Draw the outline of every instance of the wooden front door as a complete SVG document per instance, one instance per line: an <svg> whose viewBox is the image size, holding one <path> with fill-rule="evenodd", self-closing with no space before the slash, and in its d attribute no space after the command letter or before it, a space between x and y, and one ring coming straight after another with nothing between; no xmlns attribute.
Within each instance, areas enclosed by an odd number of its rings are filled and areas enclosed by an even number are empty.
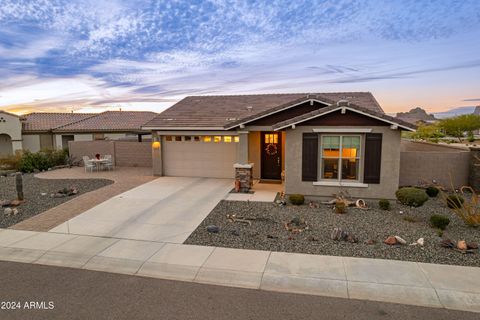
<svg viewBox="0 0 480 320"><path fill-rule="evenodd" d="M282 165L282 151L281 132L261 132L261 179L273 179L277 180L281 179Z"/></svg>

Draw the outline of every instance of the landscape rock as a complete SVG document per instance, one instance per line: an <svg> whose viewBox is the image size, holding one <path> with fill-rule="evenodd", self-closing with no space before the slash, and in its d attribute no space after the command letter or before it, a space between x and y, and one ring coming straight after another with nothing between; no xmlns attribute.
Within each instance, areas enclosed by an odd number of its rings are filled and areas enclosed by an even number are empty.
<svg viewBox="0 0 480 320"><path fill-rule="evenodd" d="M331 239L337 241L347 241L353 243L359 242L356 236L340 228L334 228L331 233Z"/></svg>
<svg viewBox="0 0 480 320"><path fill-rule="evenodd" d="M372 245L376 243L376 241L372 239L368 239L370 240L365 241L365 244L370 245Z"/></svg>
<svg viewBox="0 0 480 320"><path fill-rule="evenodd" d="M462 240L461 240L457 242L457 249L462 250L467 250L467 246L466 241Z"/></svg>
<svg viewBox="0 0 480 320"><path fill-rule="evenodd" d="M455 248L455 243L450 239L446 239L442 241L441 240L440 245L445 248L449 248L451 249Z"/></svg>
<svg viewBox="0 0 480 320"><path fill-rule="evenodd" d="M10 208L5 208L4 210L4 214L7 215L11 215L13 212L14 211Z"/></svg>
<svg viewBox="0 0 480 320"><path fill-rule="evenodd" d="M410 246L414 246L418 245L423 247L424 245L424 238L420 238L415 242L410 244Z"/></svg>
<svg viewBox="0 0 480 320"><path fill-rule="evenodd" d="M353 243L357 243L358 241L357 237L355 235L351 234L349 234L346 239L346 241Z"/></svg>
<svg viewBox="0 0 480 320"><path fill-rule="evenodd" d="M208 227L206 228L208 232L213 233L219 233L220 229L218 226L214 225L208 225L210 226L206 226Z"/></svg>
<svg viewBox="0 0 480 320"><path fill-rule="evenodd" d="M17 215L19 212L20 211L16 208L14 208L13 210L12 208L12 213L13 215Z"/></svg>
<svg viewBox="0 0 480 320"><path fill-rule="evenodd" d="M470 242L468 243L467 244L467 249L478 249L479 247L478 243L476 242Z"/></svg>
<svg viewBox="0 0 480 320"><path fill-rule="evenodd" d="M0 200L0 206L2 207L6 207L10 206L11 202L12 201L6 200Z"/></svg>
<svg viewBox="0 0 480 320"><path fill-rule="evenodd" d="M397 238L396 240L395 236L389 236L385 241L384 239L384 243L388 245L393 245L397 244Z"/></svg>
<svg viewBox="0 0 480 320"><path fill-rule="evenodd" d="M397 242L398 243L404 245L407 243L406 240L405 240L402 238L398 236L394 236Z"/></svg>
<svg viewBox="0 0 480 320"><path fill-rule="evenodd" d="M12 200L10 203L10 206L14 206L12 207L20 205L22 202L22 201L15 199L16 200Z"/></svg>

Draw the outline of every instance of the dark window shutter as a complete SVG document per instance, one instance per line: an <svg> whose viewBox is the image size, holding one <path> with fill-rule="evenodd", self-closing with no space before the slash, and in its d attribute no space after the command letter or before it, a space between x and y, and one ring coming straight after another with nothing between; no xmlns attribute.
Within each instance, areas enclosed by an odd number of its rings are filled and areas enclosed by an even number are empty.
<svg viewBox="0 0 480 320"><path fill-rule="evenodd" d="M364 183L379 184L380 182L381 161L382 143L382 133L367 133L366 136L365 149L364 172Z"/></svg>
<svg viewBox="0 0 480 320"><path fill-rule="evenodd" d="M303 136L302 161L302 181L317 181L318 153L318 133L304 133Z"/></svg>

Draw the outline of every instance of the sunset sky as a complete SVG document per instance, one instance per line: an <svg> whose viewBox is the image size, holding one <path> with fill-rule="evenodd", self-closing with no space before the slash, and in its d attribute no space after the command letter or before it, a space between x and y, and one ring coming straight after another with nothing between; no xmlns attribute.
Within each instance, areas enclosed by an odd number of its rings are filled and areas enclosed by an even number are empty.
<svg viewBox="0 0 480 320"><path fill-rule="evenodd" d="M241 94L297 92L372 91L386 112L406 111L419 105L430 112L447 110L453 107L480 105L480 0L442 1L425 0L319 1L144 1L58 0L20 1L2 0L0 8L0 109L20 113L35 111L100 111L111 109L161 111L187 95Z"/></svg>

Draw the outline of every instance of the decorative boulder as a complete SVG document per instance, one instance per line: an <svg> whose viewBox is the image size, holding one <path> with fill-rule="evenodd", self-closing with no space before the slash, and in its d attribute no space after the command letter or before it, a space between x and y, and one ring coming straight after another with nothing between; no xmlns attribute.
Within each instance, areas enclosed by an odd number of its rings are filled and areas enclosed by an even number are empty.
<svg viewBox="0 0 480 320"><path fill-rule="evenodd" d="M13 212L14 211L10 208L5 208L4 210L4 214L7 215L11 215Z"/></svg>
<svg viewBox="0 0 480 320"><path fill-rule="evenodd" d="M206 228L208 232L213 233L219 233L220 229L218 226L214 225L208 225L210 226L206 226L208 227Z"/></svg>
<svg viewBox="0 0 480 320"><path fill-rule="evenodd" d="M467 248L470 249L478 249L479 247L478 243L474 242L471 242L467 243Z"/></svg>
<svg viewBox="0 0 480 320"><path fill-rule="evenodd" d="M462 240L460 241L458 241L457 244L457 249L462 250L467 250L467 246L466 241Z"/></svg>
<svg viewBox="0 0 480 320"><path fill-rule="evenodd" d="M384 243L388 245L393 245L397 244L397 238L396 240L395 236L389 236L385 241L384 239Z"/></svg>
<svg viewBox="0 0 480 320"><path fill-rule="evenodd" d="M394 236L397 242L398 243L404 245L406 244L406 240L405 240L402 238L398 236Z"/></svg>

